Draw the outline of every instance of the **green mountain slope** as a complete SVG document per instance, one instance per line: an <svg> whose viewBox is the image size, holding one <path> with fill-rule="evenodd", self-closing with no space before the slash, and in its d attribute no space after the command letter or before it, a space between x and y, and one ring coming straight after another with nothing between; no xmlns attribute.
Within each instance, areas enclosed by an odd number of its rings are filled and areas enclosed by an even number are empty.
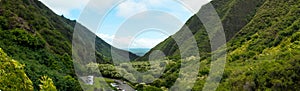
<svg viewBox="0 0 300 91"><path fill-rule="evenodd" d="M224 29L227 41L231 39L237 32L251 20L255 13L258 8L262 5L265 0L214 0L210 3L213 5L217 12L222 22ZM201 12L205 12L205 9L202 8L198 13L190 18L185 25L189 28L194 35L194 37L197 41L200 53L200 56L204 56L209 52L211 51L208 35L202 23L198 18L197 16L198 14L199 16ZM188 50L193 50L191 46L186 46L185 50L179 50L178 46L175 42L171 37L167 38L167 39L156 46L149 52L144 56L137 59L138 60L147 60L148 57L152 51L156 50L160 50L164 52L165 54L171 58L179 59L180 58L180 54L179 52L183 53ZM180 31L188 31L184 28L182 28L179 32L171 36L175 36L180 37ZM193 36L189 37L192 38Z"/></svg>
<svg viewBox="0 0 300 91"><path fill-rule="evenodd" d="M72 46L72 36L74 28L76 21L69 20L62 16L58 16L38 0L0 0L0 46L8 55L17 60L21 63L26 65L25 67L25 71L28 75L28 76L32 81L35 89L38 89L39 79L40 77L45 75L53 79L53 81L58 90L81 90L76 78L73 66L71 50ZM97 62L102 63L111 63L111 55L110 51L113 47L105 42L101 39L97 37L95 42L96 48L96 52ZM129 52L129 56L133 59L137 57L137 56ZM91 33L88 29L83 26L81 26L87 33ZM123 52L127 52L122 50L121 50Z"/></svg>
<svg viewBox="0 0 300 91"><path fill-rule="evenodd" d="M228 42L226 43L227 47L227 57L225 70L223 77L217 90L220 91L239 91L268 90L291 91L298 90L300 87L300 41L300 0L251 0L213 0L211 3L213 4L222 20ZM209 74L211 59L209 51L209 47L207 35L203 29L201 29L202 25L197 18L193 17L186 23L192 30L197 40L200 53L205 56L200 59L201 65L197 81L192 90L197 91L202 90L202 89ZM172 82L169 82L173 76L173 82L177 77L180 66L180 61L177 61L178 48L174 41L170 38L169 38L151 50L156 50L156 49L164 51L175 62L172 67L166 70L167 73L150 85L158 87L168 87L172 86ZM147 56L139 58L139 60L146 60ZM223 50L222 48L214 52L219 52ZM202 40L200 44L198 40ZM187 46L185 50L189 48ZM201 50L203 49L208 49L208 50Z"/></svg>
<svg viewBox="0 0 300 91"><path fill-rule="evenodd" d="M228 44L228 63L225 69L225 74L221 84L221 88L231 89L236 90L242 90L240 89L249 90L296 90L300 88L299 85L300 73L299 75L300 67L300 29L300 0L267 0L259 9L256 14L253 18L246 26L242 28L239 32Z"/></svg>

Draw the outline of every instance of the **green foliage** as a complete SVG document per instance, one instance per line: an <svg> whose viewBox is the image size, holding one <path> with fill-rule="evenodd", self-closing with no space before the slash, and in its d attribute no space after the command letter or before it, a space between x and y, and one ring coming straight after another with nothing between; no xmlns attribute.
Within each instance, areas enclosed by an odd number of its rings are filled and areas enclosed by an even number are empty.
<svg viewBox="0 0 300 91"><path fill-rule="evenodd" d="M98 90L103 91L107 91L111 90L112 87L114 91L115 90L118 90L116 88L111 86L110 84L109 86L107 85L111 83L115 83L114 79L104 78L103 78L98 77L94 78L94 84L92 85L87 85L82 82L80 83L83 84L83 89L86 91L100 91ZM106 83L104 83L102 79L104 79L104 80ZM106 84L107 82L108 84Z"/></svg>
<svg viewBox="0 0 300 91"><path fill-rule="evenodd" d="M138 87L136 89L139 91L164 91L162 89L152 86L143 84L139 84L135 87Z"/></svg>
<svg viewBox="0 0 300 91"><path fill-rule="evenodd" d="M277 1L267 0L256 13L255 17L253 17L252 21L247 24L232 40L228 42L229 46L228 55L229 63L227 63L223 79L218 90L285 90L295 90L299 89L299 84L296 79L299 79L299 69L298 65L300 49L299 43L297 42L299 38L298 34L299 30L299 7L299 1L291 0L287 1L281 0ZM198 83L200 86L196 86L195 90L199 90L203 86L204 82L199 79Z"/></svg>
<svg viewBox="0 0 300 91"><path fill-rule="evenodd" d="M77 23L76 21L67 19L63 16L59 16L52 11L42 3L38 0L0 0L0 46L8 55L17 60L21 63L26 65L24 69L28 76L32 81L33 85L35 89L39 89L40 78L45 75L52 78L54 84L58 90L64 90L68 89L75 90L81 90L79 83L75 77L75 72L72 60L71 45L72 47L72 38L75 24ZM101 38L96 38L95 44L97 51L97 62L102 63L111 63L111 54L110 52L113 47L105 42ZM134 59L134 58L138 57L130 52L130 58ZM87 33L91 33L88 29L82 26ZM61 78L68 82L67 83L61 82Z"/></svg>
<svg viewBox="0 0 300 91"><path fill-rule="evenodd" d="M223 77L217 90L222 91L237 91L244 90L248 91L257 90L259 91L264 90L295 90L299 89L299 81L300 77L299 73L300 43L299 41L300 37L299 30L300 26L300 4L299 0L261 0L257 1L245 0L213 0L212 3L214 5L222 20L227 40L227 61L225 70ZM201 22L194 17L194 16L186 23L194 34L197 41L201 56L201 65L198 78L195 85L192 90L195 91L201 91L209 74L210 67L209 46L209 41L203 29ZM179 70L180 64L185 59L175 59L175 58L178 52L172 48L178 48L175 42L170 38L156 46L153 50L162 50L170 58L175 61L167 66L163 76L149 85L159 87L165 87L169 88L175 80L174 79L178 78L176 73ZM140 58L142 61L148 57L146 55ZM190 47L186 46L185 49L179 51L186 51ZM152 53L150 52L146 54Z"/></svg>
<svg viewBox="0 0 300 91"><path fill-rule="evenodd" d="M43 83L39 85L40 87L40 91L57 91L57 90L51 78L47 77L48 76L43 76L40 80L41 83Z"/></svg>
<svg viewBox="0 0 300 91"><path fill-rule="evenodd" d="M78 80L69 75L65 76L61 78L59 78L55 86L59 87L61 88L56 88L60 91L64 91L68 90L75 91L81 91L81 87Z"/></svg>
<svg viewBox="0 0 300 91"><path fill-rule="evenodd" d="M295 90L299 89L300 45L300 35L299 31L300 27L300 17L299 0L213 0L211 3L215 6L216 10L220 17L225 31L228 48L226 68L220 86L217 90ZM2 0L0 3L0 45L7 54L21 63L26 65L25 67L17 62L11 59L4 53L0 50L0 57L1 61L0 72L0 90L29 90L38 89L40 83L44 84L40 87L57 87L57 90L81 90L79 83L75 76L71 56L71 43L73 28L76 22L66 19L62 16L58 16L37 0ZM81 71L87 71L99 77L100 73L105 77L137 81L151 81L159 74L153 70L148 62L133 62L132 68L128 63L117 64L118 66L112 65L110 52L112 47L99 38L95 40L96 46L96 50L97 62L102 64L93 63L87 64L87 68L81 68ZM180 52L190 55L187 51L194 50L190 45L184 45L185 49L179 51L178 44L170 37L158 45L143 57L137 59L145 61L152 51L157 50L162 50L168 57L167 65L156 64L154 67L166 66L164 73L161 77L150 84L137 86L137 90L156 91L161 91L160 87L165 87L170 88L178 77L178 73L182 62L187 60L181 59ZM196 83L192 90L198 91L202 89L210 69L210 41L202 23L195 15L188 20L186 24L195 36L187 36L191 38L194 37L198 43L201 59L201 65L198 78ZM146 72L148 71L156 75L146 75L143 77L137 77L133 74L134 70L141 72ZM130 54L130 58L135 59L136 55ZM46 75L53 79L53 82L46 77L42 77ZM175 35L180 35L180 31L187 31L182 29ZM116 71L120 69L120 74ZM99 67L100 72L96 71Z"/></svg>
<svg viewBox="0 0 300 91"><path fill-rule="evenodd" d="M292 35L291 40L291 42L300 41L300 32L296 32L296 33Z"/></svg>
<svg viewBox="0 0 300 91"><path fill-rule="evenodd" d="M71 54L70 49L71 51L69 36L71 36L71 33L67 34L63 32L72 30L71 26L75 25L75 22L68 24L61 24L71 20L65 19L55 14L41 3L36 0L12 0L8 1L6 0L0 2L0 21L1 25L0 30L0 47L4 48L8 55L17 60L21 63L26 65L24 69L28 76L32 81L33 85L35 89L39 89L40 80L39 80L42 76L46 75L52 78L54 83L58 88L65 87L58 85L59 78L63 78L66 74L70 75L75 76L72 62L70 54ZM50 35L44 34L43 29L54 30L47 33L53 33L56 35ZM51 40L56 40L56 42L49 41L48 38L51 37ZM62 30L64 31L57 31Z"/></svg>
<svg viewBox="0 0 300 91"><path fill-rule="evenodd" d="M150 83L153 81L154 81L155 78L151 75L144 75L143 78L143 82Z"/></svg>
<svg viewBox="0 0 300 91"><path fill-rule="evenodd" d="M26 31L21 29L13 29L15 30L4 31L0 31L1 35L2 35L1 38L3 38L5 40L9 40L9 41L21 46L37 49L38 49L44 48L45 44L45 41L40 39L39 37L34 36L30 34Z"/></svg>
<svg viewBox="0 0 300 91"><path fill-rule="evenodd" d="M141 90L144 91L164 91L162 89L152 86L146 86Z"/></svg>
<svg viewBox="0 0 300 91"><path fill-rule="evenodd" d="M124 78L130 81L136 81L137 80L134 75L130 73L126 73L124 76Z"/></svg>
<svg viewBox="0 0 300 91"><path fill-rule="evenodd" d="M9 24L8 25L8 20L6 19L4 18L6 17L0 16L0 29L7 29L7 28Z"/></svg>
<svg viewBox="0 0 300 91"><path fill-rule="evenodd" d="M123 77L119 74L121 73L118 73L118 72L115 67L116 66L114 66L110 64L99 64L99 66L98 66L102 76L112 78L120 78Z"/></svg>
<svg viewBox="0 0 300 91"><path fill-rule="evenodd" d="M189 29L190 30L183 28L173 35L171 36L176 37L178 38L176 39L185 39L183 45L181 45L184 49L180 50L175 40L171 37L167 38L167 39L156 46L151 50L144 56L137 59L137 60L141 61L145 61L153 50L160 50L165 53L165 55L171 58L176 58L173 60L179 60L180 58L181 53L192 56L191 51L198 52L199 52L200 56L203 56L210 52L216 50L211 50L210 41L208 35L204 26L203 27L203 22L208 22L206 21L202 21L198 19L197 15L202 15L199 13L206 12L204 13L210 12L212 11L206 11L205 8L208 5L204 5L202 9L195 15L190 18L185 24ZM226 37L226 41L228 41L232 39L241 29L249 23L254 16L255 16L256 12L259 8L266 0L254 0L256 1L250 0L212 0L212 4L215 8L217 12L220 17L224 30L225 35ZM191 38L195 38L198 46L199 51L192 48L193 45L187 45L189 44L189 39ZM182 34L182 31L190 31L195 35L193 36L184 36L186 35ZM214 36L217 37L219 36ZM189 38L184 38L187 37Z"/></svg>
<svg viewBox="0 0 300 91"><path fill-rule="evenodd" d="M300 74L299 76L297 73L299 71L298 66L299 68L299 61L293 60L284 61L280 60L277 61L273 60L262 60L258 62L254 61L252 61L241 63L231 63L226 67L226 71L227 70L225 74L231 74L228 76L222 81L218 90L242 90L240 89L247 90L265 90L269 89L274 90L285 90L289 89L290 90L295 89L299 89L298 85L300 84L295 80L299 79ZM235 65L240 65L238 66Z"/></svg>
<svg viewBox="0 0 300 91"><path fill-rule="evenodd" d="M25 73L24 69L24 65L22 65L16 61L7 56L7 54L3 52L3 51L0 47L0 90L9 91L15 91L20 90L33 91L33 84L31 80L29 79Z"/></svg>

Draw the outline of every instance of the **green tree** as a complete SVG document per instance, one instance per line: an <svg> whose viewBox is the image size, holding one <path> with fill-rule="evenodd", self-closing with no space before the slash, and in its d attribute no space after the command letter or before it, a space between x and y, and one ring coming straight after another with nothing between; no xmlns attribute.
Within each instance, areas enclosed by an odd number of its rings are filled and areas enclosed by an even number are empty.
<svg viewBox="0 0 300 91"><path fill-rule="evenodd" d="M77 79L76 79L69 75L65 76L64 77L59 79L58 83L56 84L59 84L55 86L59 87L61 87L57 89L60 91L68 91L66 90L71 91L81 91L81 87Z"/></svg>
<svg viewBox="0 0 300 91"><path fill-rule="evenodd" d="M152 75L148 74L149 75L144 75L143 78L143 82L148 83L150 83L154 81L155 79Z"/></svg>
<svg viewBox="0 0 300 91"><path fill-rule="evenodd" d="M57 91L57 90L51 78L47 77L48 76L43 76L42 78L41 76L40 82L43 83L39 85L40 89L40 91Z"/></svg>
<svg viewBox="0 0 300 91"><path fill-rule="evenodd" d="M136 79L133 74L129 73L128 73L124 75L124 78L130 81L136 82Z"/></svg>
<svg viewBox="0 0 300 91"><path fill-rule="evenodd" d="M3 52L3 51L0 47L0 90L7 91L18 91L22 90L27 91L33 91L33 85L32 81L28 78L24 71L24 65L22 65L15 60L14 60L7 56L7 54Z"/></svg>
<svg viewBox="0 0 300 91"><path fill-rule="evenodd" d="M152 86L144 86L143 89L143 91L164 91L162 89Z"/></svg>

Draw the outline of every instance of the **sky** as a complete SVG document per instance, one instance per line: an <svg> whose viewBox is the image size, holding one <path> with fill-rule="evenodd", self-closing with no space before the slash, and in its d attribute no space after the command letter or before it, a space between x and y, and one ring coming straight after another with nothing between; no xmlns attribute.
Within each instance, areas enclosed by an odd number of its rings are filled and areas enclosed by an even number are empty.
<svg viewBox="0 0 300 91"><path fill-rule="evenodd" d="M211 0L123 0L125 1L119 0L39 0L42 2L57 14L59 15L63 15L69 19L76 20L88 28L102 39L108 43L114 46L122 49L127 48L153 48L153 47L178 31L188 19L200 9L202 5L207 3Z"/></svg>

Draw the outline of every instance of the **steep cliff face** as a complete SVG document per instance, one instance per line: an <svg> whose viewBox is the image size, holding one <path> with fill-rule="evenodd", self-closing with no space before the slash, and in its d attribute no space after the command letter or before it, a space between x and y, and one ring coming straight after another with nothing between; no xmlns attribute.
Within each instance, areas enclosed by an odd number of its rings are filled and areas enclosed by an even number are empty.
<svg viewBox="0 0 300 91"><path fill-rule="evenodd" d="M226 66L223 80L221 82L221 88L236 90L295 90L299 89L299 82L300 74L299 76L300 66L299 62L300 60L300 19L300 0L267 0L257 11L255 15L248 24L241 29L227 44L228 54L227 59L227 63L228 62Z"/></svg>
<svg viewBox="0 0 300 91"><path fill-rule="evenodd" d="M226 68L225 66L223 77L217 90L222 91L232 90L235 91L245 90L249 91L258 90L295 90L299 89L300 69L300 1L298 0L241 0L214 0L211 2L216 9L222 21L226 36L227 53ZM209 68L210 70L212 60L210 56L210 48L208 36L203 27L201 22L197 17L193 16L186 24L192 31L197 41L201 56L200 63L201 65L199 73L199 77L193 89L195 91L202 90L209 74ZM153 85L162 87L166 87L171 86L163 83L168 80L170 76L176 76L180 66L179 55L178 57L179 51L184 51L189 49L188 45L185 50L179 50L174 40L170 37L151 50L161 50L175 62L178 67L171 67L170 70L164 71L168 73L158 80ZM145 55L137 60L145 61L151 52L151 51ZM216 52L224 51L223 48L213 51ZM179 31L185 31L184 29Z"/></svg>
<svg viewBox="0 0 300 91"><path fill-rule="evenodd" d="M210 3L213 5L217 12L222 22L227 41L231 40L231 38L247 24L249 23L255 14L257 10L265 1L266 0L255 0L257 1L249 0L214 0ZM195 38L198 44L200 55L205 56L208 52L212 52L211 51L208 35L201 21L196 15L200 15L200 12L204 12L206 11L202 8L198 13L190 18L185 25L187 26L194 35L195 36L189 36ZM184 46L187 48L184 50L180 50L179 51L178 46L174 40L170 37L156 46L149 52L144 56L137 59L138 60L147 60L147 58L152 51L156 50L160 50L164 52L165 54L171 58L175 58L176 59L180 58L180 54L179 52L183 53L184 51L191 50L189 46ZM179 30L179 32L184 31L189 31L187 30L183 28L183 29ZM180 37L179 33L177 33L172 36L175 36Z"/></svg>

